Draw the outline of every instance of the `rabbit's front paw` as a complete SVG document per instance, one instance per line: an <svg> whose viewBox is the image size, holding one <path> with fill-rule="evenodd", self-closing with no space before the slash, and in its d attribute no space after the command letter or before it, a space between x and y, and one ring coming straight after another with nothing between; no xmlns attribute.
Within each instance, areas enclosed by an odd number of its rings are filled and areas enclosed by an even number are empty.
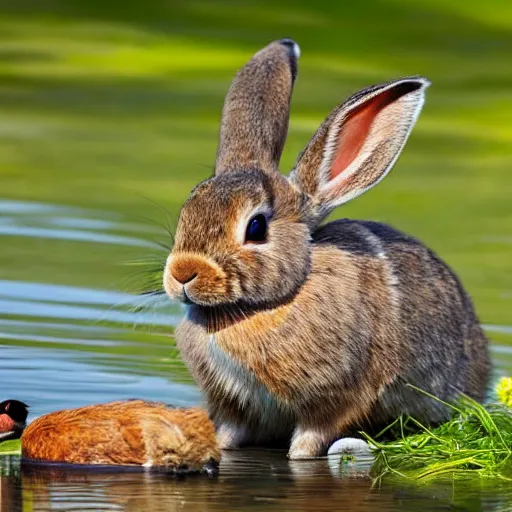
<svg viewBox="0 0 512 512"><path fill-rule="evenodd" d="M288 454L288 458L293 460L306 459L317 457L323 454L325 448L326 442L325 436L321 433L316 431L297 429L294 434Z"/></svg>
<svg viewBox="0 0 512 512"><path fill-rule="evenodd" d="M229 450L238 448L247 438L247 432L245 427L237 425L230 423L224 423L218 426L216 435L218 444L220 449Z"/></svg>

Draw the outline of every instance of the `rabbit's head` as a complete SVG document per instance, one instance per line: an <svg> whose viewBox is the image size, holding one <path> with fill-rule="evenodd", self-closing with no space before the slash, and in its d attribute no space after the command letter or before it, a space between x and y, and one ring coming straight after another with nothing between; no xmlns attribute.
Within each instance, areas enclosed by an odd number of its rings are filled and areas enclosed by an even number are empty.
<svg viewBox="0 0 512 512"><path fill-rule="evenodd" d="M173 249L167 261L163 285L170 297L208 308L237 305L239 310L277 306L291 300L308 276L311 257L311 237L318 224L336 207L359 195L377 183L388 173L401 151L421 109L428 81L422 78L407 78L366 89L354 95L335 109L320 127L298 159L288 178L278 173L278 166L287 133L290 99L296 73L299 48L292 40L280 40L272 43L259 52L239 71L228 92L224 106L214 175L194 188L181 210Z"/></svg>

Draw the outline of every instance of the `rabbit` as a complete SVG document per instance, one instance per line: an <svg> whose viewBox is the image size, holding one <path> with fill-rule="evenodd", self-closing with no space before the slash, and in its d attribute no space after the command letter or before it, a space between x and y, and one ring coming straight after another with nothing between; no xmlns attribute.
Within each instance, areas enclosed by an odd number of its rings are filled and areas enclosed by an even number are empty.
<svg viewBox="0 0 512 512"><path fill-rule="evenodd" d="M257 53L236 75L224 102L214 174L195 187L180 210L173 247L164 266L163 285L167 295L186 304L186 315L174 333L180 353L205 396L221 449L235 449L244 445L286 443L290 460L322 456L333 441L359 429L375 430L405 413L430 424L441 422L450 415L447 406L409 387L410 383L448 403L463 393L481 402L486 392L490 368L488 341L481 328L470 299L454 272L421 241L375 221L345 219L323 222L335 208L359 196L383 179L396 161L421 111L429 81L421 77L402 78L361 90L333 110L303 150L287 178L277 170L287 133L290 103L300 51L296 42L287 39L273 42Z"/></svg>

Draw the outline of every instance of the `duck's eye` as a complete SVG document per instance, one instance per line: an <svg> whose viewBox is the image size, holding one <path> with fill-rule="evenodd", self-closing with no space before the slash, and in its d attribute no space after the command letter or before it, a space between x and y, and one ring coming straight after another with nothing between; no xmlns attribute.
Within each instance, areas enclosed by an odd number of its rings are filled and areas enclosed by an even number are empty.
<svg viewBox="0 0 512 512"><path fill-rule="evenodd" d="M251 219L248 224L246 232L245 241L248 242L265 242L267 235L267 220L264 214L258 214Z"/></svg>

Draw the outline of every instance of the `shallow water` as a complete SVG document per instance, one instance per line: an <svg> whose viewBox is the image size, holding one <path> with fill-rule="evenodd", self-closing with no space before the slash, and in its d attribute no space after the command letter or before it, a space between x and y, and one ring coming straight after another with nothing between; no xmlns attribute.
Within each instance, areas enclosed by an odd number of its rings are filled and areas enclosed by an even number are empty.
<svg viewBox="0 0 512 512"><path fill-rule="evenodd" d="M325 460L296 463L289 463L282 453L247 451L227 454L220 468L220 476L215 479L196 477L178 479L139 472L103 473L72 469L23 468L18 474L0 478L0 489L9 507L1 510L26 510L21 505L29 500L33 510L89 510L174 511L277 510L317 511L340 510L346 511L405 510L433 511L441 510L509 510L512 505L512 492L509 486L477 487L469 485L458 489L448 484L416 489L408 485L385 484L379 488L372 487L371 481L353 466L346 463L341 470Z"/></svg>
<svg viewBox="0 0 512 512"><path fill-rule="evenodd" d="M30 404L30 420L50 411L109 400L138 397L182 405L201 403L201 397L174 348L173 327L180 318L181 308L164 300L156 304L150 313L134 312L131 308L149 299L113 289L97 289L52 283L48 282L0 280L0 357L1 398L18 398ZM225 454L218 478L196 477L178 479L143 472L123 471L104 472L64 467L27 467L14 457L0 461L0 499L2 511L31 510L283 510L506 510L512 506L512 490L507 486L488 486L472 483L440 484L423 488L396 482L374 487L367 473L372 461L366 460L342 464L335 458L304 462L288 462L283 451L242 451ZM33 257L41 257L56 239L82 240L82 251L91 251L102 244L112 244L121 254L125 245L142 246L147 243L148 226L131 223L123 219L113 220L107 212L68 209L55 205L2 201L0 205L0 243L23 244L27 238L41 237L48 240ZM512 347L495 342L493 350L497 373L512 374ZM489 335L512 336L510 326L487 326ZM2 232L2 226L10 226L10 231ZM118 235L128 230L131 236Z"/></svg>

